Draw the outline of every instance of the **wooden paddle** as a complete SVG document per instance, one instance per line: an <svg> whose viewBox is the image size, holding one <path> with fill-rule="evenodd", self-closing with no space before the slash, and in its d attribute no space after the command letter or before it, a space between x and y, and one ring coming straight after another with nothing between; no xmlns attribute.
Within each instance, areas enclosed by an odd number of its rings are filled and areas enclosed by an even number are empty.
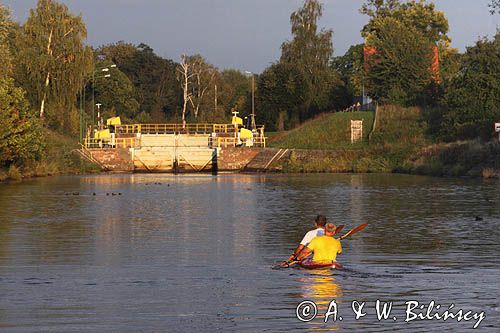
<svg viewBox="0 0 500 333"><path fill-rule="evenodd" d="M336 229L335 234L337 234L346 226L344 225L339 225Z"/></svg>
<svg viewBox="0 0 500 333"><path fill-rule="evenodd" d="M352 235L353 234L358 232L362 230L368 226L368 224L363 224L351 230L344 235L340 237L340 240L342 240Z"/></svg>

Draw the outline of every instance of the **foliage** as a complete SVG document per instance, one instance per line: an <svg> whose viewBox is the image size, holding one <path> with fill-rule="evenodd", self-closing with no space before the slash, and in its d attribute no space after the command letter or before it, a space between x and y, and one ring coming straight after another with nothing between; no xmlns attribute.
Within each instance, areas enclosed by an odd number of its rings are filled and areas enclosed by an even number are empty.
<svg viewBox="0 0 500 333"><path fill-rule="evenodd" d="M28 114L28 103L24 96L24 92L21 88L15 87L13 79L9 78L0 78L0 166L25 163L32 160L41 158L44 146L43 139L38 121Z"/></svg>
<svg viewBox="0 0 500 333"><path fill-rule="evenodd" d="M322 14L322 5L316 0L306 0L301 8L292 13L290 20L293 39L282 44L282 52L280 63L288 65L287 68L294 68L294 71L299 71L303 84L300 90L303 97L303 102L298 106L300 111L299 120L302 121L329 107L331 101L330 96L333 86L341 84L338 75L329 67L333 52L332 37L333 31L323 29L318 32L318 21Z"/></svg>
<svg viewBox="0 0 500 333"><path fill-rule="evenodd" d="M134 97L135 90L133 85L129 78L118 68L111 67L112 63L108 61L104 61L96 63L96 68L106 68L110 70L108 72L104 72L97 70L98 76L95 77L95 82L89 82L94 84L95 94L95 103L102 103L102 116L106 119L112 116L120 116L125 123L135 121L139 113L139 104ZM110 73L108 78L104 77L102 73ZM91 94L89 92L86 96L90 98Z"/></svg>
<svg viewBox="0 0 500 333"><path fill-rule="evenodd" d="M7 39L13 25L11 20L9 11L4 7L0 5L0 166L11 165L15 163L19 164L30 160L41 158L43 146L43 141L37 121L28 114L29 106L25 96L24 90L14 85L14 81L10 76L12 73L12 60Z"/></svg>
<svg viewBox="0 0 500 333"><path fill-rule="evenodd" d="M363 52L364 44L358 44L350 47L345 55L333 58L331 63L331 67L338 72L346 88L350 98L350 101L346 104L351 104L353 96L361 96L363 92L363 59L364 61Z"/></svg>
<svg viewBox="0 0 500 333"><path fill-rule="evenodd" d="M431 82L431 74L430 69L432 61L432 46L426 37L412 26L406 26L401 22L391 17L384 17L373 22L378 34L368 35L367 44L378 51L367 61L369 67L366 74L366 83L369 94L374 99L383 103L406 105L415 105Z"/></svg>
<svg viewBox="0 0 500 333"><path fill-rule="evenodd" d="M161 122L175 115L179 109L179 102L181 94L180 86L176 80L176 63L171 60L162 58L155 54L152 48L145 44L140 44L136 46L132 44L121 42L100 47L96 52L97 57L115 63L119 70L125 74L132 83L134 87L133 93L128 89L126 89L130 95L130 99L134 99L139 103L140 107L144 114L135 115L135 119L144 118L145 114L150 116L151 120L155 122ZM133 110L133 106L128 106L129 111ZM128 112L118 110L116 112Z"/></svg>
<svg viewBox="0 0 500 333"><path fill-rule="evenodd" d="M227 69L222 71L216 79L216 82L218 86L218 99L221 107L227 111L233 110L234 109L240 111L245 111L246 114L250 113L250 108L246 109L247 105L250 106L247 102L251 97L251 86L250 79L240 71L232 69Z"/></svg>
<svg viewBox="0 0 500 333"><path fill-rule="evenodd" d="M308 86L312 83L305 78L302 71L292 64L286 63L276 63L265 70L260 77L258 82L259 102L260 107L258 117L267 124L270 130L276 129L281 130L295 126L299 124L301 107L305 102L307 98L307 91L312 89Z"/></svg>
<svg viewBox="0 0 500 333"><path fill-rule="evenodd" d="M29 97L32 105L40 106L40 117L46 117L51 126L72 133L78 126L69 120L78 118L70 113L76 113L75 106L77 95L84 83L86 77L91 70L92 62L92 50L84 44L87 32L81 16L73 16L66 6L53 0L39 0L36 9L31 10L29 17L17 39L19 73L17 78L25 90L30 92Z"/></svg>
<svg viewBox="0 0 500 333"><path fill-rule="evenodd" d="M443 103L444 108L437 120L441 124L438 135L441 139L450 140L459 140L480 137L486 140L491 138L493 133L492 127L494 122L500 119L500 83L498 79L500 75L500 33L498 32L492 40L484 39L479 40L474 47L469 47L462 59L459 74L451 83L445 95Z"/></svg>
<svg viewBox="0 0 500 333"><path fill-rule="evenodd" d="M8 37L14 23L11 21L9 9L0 4L0 77L4 78L12 74L12 69L11 56L10 51L7 45Z"/></svg>
<svg viewBox="0 0 500 333"><path fill-rule="evenodd" d="M493 16L495 13L500 14L500 0L491 0L491 3L488 5L490 9L490 12Z"/></svg>
<svg viewBox="0 0 500 333"><path fill-rule="evenodd" d="M365 38L371 35L377 35L380 27L378 20L390 17L398 21L404 26L409 27L413 27L427 38L427 39L435 44L441 41L450 41L447 35L449 28L448 21L443 12L436 10L434 2L429 3L425 0L411 1L403 2L399 0L367 0L363 5L360 12L367 15L371 18L369 22L363 29L362 34Z"/></svg>

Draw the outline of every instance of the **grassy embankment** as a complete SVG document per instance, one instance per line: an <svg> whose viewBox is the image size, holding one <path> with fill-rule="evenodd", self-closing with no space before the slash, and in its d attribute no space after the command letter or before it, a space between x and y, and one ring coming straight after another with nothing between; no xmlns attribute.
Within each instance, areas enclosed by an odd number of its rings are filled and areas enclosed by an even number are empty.
<svg viewBox="0 0 500 333"><path fill-rule="evenodd" d="M280 162L279 168L286 172L397 172L441 176L482 176L486 178L500 178L500 146L498 142L483 143L476 141L449 143L434 143L426 136L426 124L421 119L421 108L380 107L376 117L375 128L372 133L373 113L336 113L323 115L293 130L273 136L270 143L271 147L294 148L289 158ZM357 120L364 119L364 143L350 144L350 119Z"/></svg>
<svg viewBox="0 0 500 333"><path fill-rule="evenodd" d="M32 161L20 166L11 165L9 168L5 169L0 168L0 182L7 181L17 181L25 178L49 176L54 175L75 174L92 173L99 172L99 168L94 165L83 160L71 151L78 149L79 145L75 139L47 130L45 134L46 143L46 147L43 158L39 161Z"/></svg>

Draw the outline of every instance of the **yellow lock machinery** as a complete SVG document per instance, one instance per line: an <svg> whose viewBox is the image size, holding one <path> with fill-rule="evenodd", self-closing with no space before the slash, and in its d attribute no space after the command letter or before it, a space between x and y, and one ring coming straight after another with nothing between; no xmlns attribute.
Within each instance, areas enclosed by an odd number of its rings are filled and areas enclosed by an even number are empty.
<svg viewBox="0 0 500 333"><path fill-rule="evenodd" d="M121 121L120 117L113 117L106 120L106 126L101 126L101 130L95 130L94 135L94 139L101 147L108 146L114 147L115 143L115 136L116 130L115 132L116 126L121 125Z"/></svg>

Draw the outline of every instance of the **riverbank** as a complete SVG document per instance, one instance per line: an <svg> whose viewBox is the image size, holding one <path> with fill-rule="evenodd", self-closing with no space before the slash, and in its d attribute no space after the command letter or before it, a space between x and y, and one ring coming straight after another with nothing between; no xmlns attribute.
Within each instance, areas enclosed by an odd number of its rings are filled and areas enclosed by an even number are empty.
<svg viewBox="0 0 500 333"><path fill-rule="evenodd" d="M478 140L448 143L435 143L426 135L427 125L422 119L422 110L418 108L405 108L389 106L378 109L374 116L364 112L344 114L326 114L292 131L275 135L271 143L273 147L290 149L289 153L269 168L278 172L307 173L329 172L334 173L401 173L436 176L500 178L500 145L499 141L483 142ZM364 120L363 142L350 144L350 120ZM324 149L331 147L341 147L336 149Z"/></svg>
<svg viewBox="0 0 500 333"><path fill-rule="evenodd" d="M80 147L74 138L69 137L47 130L45 131L44 136L46 142L44 154L41 160L27 162L22 165L12 165L8 168L0 168L0 182L18 181L25 179L58 175L79 174L87 174L101 172L99 167L80 158L74 151Z"/></svg>
<svg viewBox="0 0 500 333"><path fill-rule="evenodd" d="M334 150L315 150L293 149L278 162L272 165L269 170L278 172L291 173L399 173L446 177L472 177L495 178L500 179L500 143L495 142L483 143L476 141L469 141L446 144L437 144L411 151L400 148L395 149L390 147L378 146L363 149L351 150L346 149Z"/></svg>

